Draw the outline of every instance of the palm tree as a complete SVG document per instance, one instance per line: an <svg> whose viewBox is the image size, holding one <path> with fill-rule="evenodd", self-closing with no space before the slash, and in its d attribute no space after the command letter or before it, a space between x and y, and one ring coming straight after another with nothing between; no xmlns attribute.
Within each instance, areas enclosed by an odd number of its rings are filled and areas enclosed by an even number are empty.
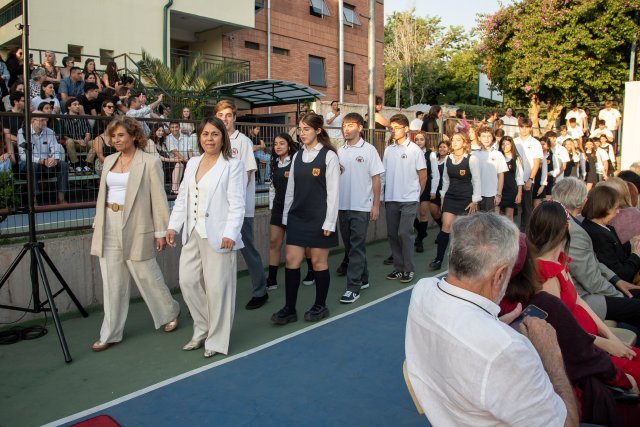
<svg viewBox="0 0 640 427"><path fill-rule="evenodd" d="M153 57L143 50L141 59L137 64L143 84L151 90L165 94L165 100L173 106L172 110L174 114L178 114L182 107L188 106L195 113L211 102L214 88L225 83L238 80L238 75L244 72L244 67L242 63L228 62L214 62L205 60L200 53L190 56L181 58L177 66L173 70L159 59Z"/></svg>

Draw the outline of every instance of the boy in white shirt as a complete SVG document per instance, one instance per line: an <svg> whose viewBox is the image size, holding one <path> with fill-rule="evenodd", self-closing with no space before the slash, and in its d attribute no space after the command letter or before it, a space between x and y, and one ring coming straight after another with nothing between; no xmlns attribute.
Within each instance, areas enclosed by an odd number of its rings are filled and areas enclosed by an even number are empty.
<svg viewBox="0 0 640 427"><path fill-rule="evenodd" d="M578 125L575 117L569 118L567 129L567 133L569 136L571 138L578 141L579 146L582 151L584 151L583 147L582 138L584 133L583 128Z"/></svg>
<svg viewBox="0 0 640 427"><path fill-rule="evenodd" d="M245 205L245 216L241 231L241 236L245 247L240 250L244 259L252 281L253 288L252 297L245 307L248 311L259 308L267 302L268 298L266 279L260 254L254 244L253 227L253 221L255 213L255 173L257 166L253 152L253 143L248 137L235 128L236 114L236 106L232 101L224 100L218 102L214 108L214 114L223 121L230 138L232 157L243 161L248 177Z"/></svg>
<svg viewBox="0 0 640 427"><path fill-rule="evenodd" d="M413 261L415 235L413 223L417 213L420 195L424 189L426 182L426 164L424 155L418 146L409 140L408 136L409 128L409 120L403 114L396 114L390 118L390 126L394 142L386 147L383 158L384 171L383 184L388 236L392 252L394 270L385 277L389 280L399 280L404 283L412 282L415 274L415 269Z"/></svg>
<svg viewBox="0 0 640 427"><path fill-rule="evenodd" d="M347 286L346 290L340 299L341 303L347 304L355 302L360 296L361 290L369 287L366 254L366 242L367 230L369 221L377 221L379 213L381 182L380 177L384 170L380 157L375 147L362 139L361 135L364 125L364 120L360 114L354 113L348 113L342 121L342 131L345 142L338 150L338 156L343 170L340 176L339 193L339 210L338 214L340 231L343 240L348 261L347 270Z"/></svg>
<svg viewBox="0 0 640 427"><path fill-rule="evenodd" d="M523 174L525 181L522 193L522 211L520 225L520 230L524 232L533 208L532 191L532 186L539 168L540 168L543 157L542 147L539 141L531 136L531 130L532 124L530 119L525 118L520 121L519 126L520 136L515 138L514 142L519 155L522 160L523 170Z"/></svg>
<svg viewBox="0 0 640 427"><path fill-rule="evenodd" d="M478 209L480 211L491 212L495 211L495 207L500 205L504 180L504 172L508 172L508 167L504 156L500 151L492 149L493 143L493 131L487 127L480 127L477 131L478 137L480 141L481 149L472 152L472 156L477 158L480 169L481 191L482 199L479 204Z"/></svg>

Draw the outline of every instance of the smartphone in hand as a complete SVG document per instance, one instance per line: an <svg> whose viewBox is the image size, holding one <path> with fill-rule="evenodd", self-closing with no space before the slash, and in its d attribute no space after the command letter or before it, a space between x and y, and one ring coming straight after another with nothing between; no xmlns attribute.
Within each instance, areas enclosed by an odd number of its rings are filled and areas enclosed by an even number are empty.
<svg viewBox="0 0 640 427"><path fill-rule="evenodd" d="M548 317L548 313L536 306L530 303L522 312L510 325L513 328L520 333L520 326L526 317L533 316L531 317L536 317L543 320Z"/></svg>

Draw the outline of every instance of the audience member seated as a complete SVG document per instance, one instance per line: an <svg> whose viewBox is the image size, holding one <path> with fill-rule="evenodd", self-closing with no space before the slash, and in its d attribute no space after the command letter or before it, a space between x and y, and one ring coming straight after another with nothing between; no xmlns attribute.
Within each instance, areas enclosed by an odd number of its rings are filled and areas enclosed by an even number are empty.
<svg viewBox="0 0 640 427"><path fill-rule="evenodd" d="M59 95L63 103L63 111L66 107L65 106L68 98L72 97L77 98L83 94L84 94L84 83L83 79L82 70L78 67L73 66L70 70L70 75L62 79L59 88Z"/></svg>
<svg viewBox="0 0 640 427"><path fill-rule="evenodd" d="M54 114L60 114L60 105L59 101L56 96L53 82L46 80L42 84L40 94L36 97L31 99L31 106L32 110L37 110L39 105L43 102L53 102L53 110Z"/></svg>
<svg viewBox="0 0 640 427"><path fill-rule="evenodd" d="M192 120L191 116L190 107L183 107L182 112L182 116L181 120L187 120L180 123L180 132L186 135L190 135L194 134L195 130L194 124L187 121Z"/></svg>
<svg viewBox="0 0 640 427"><path fill-rule="evenodd" d="M166 120L170 119L171 107L169 106L164 104L160 104L158 108L158 110L160 114L158 118ZM161 124L163 125L165 133L166 134L170 133L169 125L170 121L162 121Z"/></svg>
<svg viewBox="0 0 640 427"><path fill-rule="evenodd" d="M83 108L84 115L92 115L96 116L101 109L101 102L98 98L99 92L98 86L94 83L85 83L84 94L79 97L78 101Z"/></svg>
<svg viewBox="0 0 640 427"><path fill-rule="evenodd" d="M4 104L5 111L10 111L12 108L11 100L10 99L10 95L17 92L24 93L24 85L22 81L23 80L17 80L9 89L9 94L2 99L2 100Z"/></svg>
<svg viewBox="0 0 640 427"><path fill-rule="evenodd" d="M110 136L106 132L106 127L93 141L93 147L95 151L95 155L96 157L94 165L95 170L97 174L101 175L103 170L103 165L106 157L117 152L114 146L112 146L110 140Z"/></svg>
<svg viewBox="0 0 640 427"><path fill-rule="evenodd" d="M36 68L31 74L30 88L29 98L32 99L41 95L41 88L43 83L46 79L45 70L42 68ZM54 92L55 95L55 89Z"/></svg>
<svg viewBox="0 0 640 427"><path fill-rule="evenodd" d="M526 232L528 249L533 260L536 273L535 279L543 284L541 289L561 299L573 314L578 322L587 333L595 336L594 344L611 355L612 360L615 365L626 373L632 375L636 382L640 381L640 360L636 349L623 343L577 294L567 266L572 260L565 254L570 237L569 233L570 221L569 215L561 204L556 202L548 202L540 205L533 211Z"/></svg>
<svg viewBox="0 0 640 427"><path fill-rule="evenodd" d="M18 153L18 148L17 144L18 138L18 132L23 126L24 120L22 115L24 113L25 101L24 93L20 92L15 92L9 96L12 107L9 112L22 114L20 116L10 116L2 117L3 139L6 145L12 145L12 149L14 153ZM13 167L14 172L18 172L18 167L14 162Z"/></svg>
<svg viewBox="0 0 640 427"><path fill-rule="evenodd" d="M162 162L165 179L170 178L172 187L179 188L179 180L175 186L172 178L172 170L174 169L175 165L180 163L180 160L170 154L168 146L166 144L166 135L162 123L155 123L152 130L152 136L144 150L159 158Z"/></svg>
<svg viewBox="0 0 640 427"><path fill-rule="evenodd" d="M64 135L66 143L65 145L70 162L71 169L75 174L92 173L92 169L85 162L84 167L77 154L78 150L87 152L92 151L91 125L86 119L72 117L80 114L81 107L78 99L74 97L67 98L68 115L63 121Z"/></svg>
<svg viewBox="0 0 640 427"><path fill-rule="evenodd" d="M610 225L611 220L615 217L618 211L618 194L614 189L603 186L596 186L589 194L587 201L582 211L584 219L582 225L591 238L596 255L599 261L604 264L623 280L635 283L635 277L640 269L640 236L633 237L630 241L623 245L617 235L615 228Z"/></svg>
<svg viewBox="0 0 640 427"><path fill-rule="evenodd" d="M44 58L41 67L44 71L44 79L53 82L56 92L63 77L59 69L56 65L56 54L51 51L46 51L44 54Z"/></svg>
<svg viewBox="0 0 640 427"><path fill-rule="evenodd" d="M70 76L71 72L71 68L73 68L75 64L75 62L74 57L70 56L65 56L62 60L62 67L59 68L60 74L62 78L61 80Z"/></svg>
<svg viewBox="0 0 640 427"><path fill-rule="evenodd" d="M172 121L170 124L171 133L166 137L166 146L172 158L175 159L175 165L172 174L172 185L171 194L177 194L184 170L184 168L189 159L193 156L193 148L191 145L191 138L181 133L180 132L180 126L178 122Z"/></svg>
<svg viewBox="0 0 640 427"><path fill-rule="evenodd" d="M265 169L264 178L259 175L262 169L260 166L256 172L257 174L257 182L265 182L269 179L270 175L270 164L271 156L266 151L266 145L264 141L260 137L260 130L261 130L259 126L253 126L251 131L250 138L253 143L253 150L255 159L257 164L264 166Z"/></svg>
<svg viewBox="0 0 640 427"><path fill-rule="evenodd" d="M519 303L525 306L534 305L548 314L546 320L555 329L565 368L579 404L581 417L580 421L599 425L614 426L633 425L640 415L640 405L617 402L609 386L619 387L633 394L638 395L637 383L634 378L615 366L608 354L594 345L595 337L587 333L580 325L564 303L556 297L542 290L542 286L536 278L534 261L528 254L525 238L521 235L519 256L512 273L505 297L500 305L504 312L509 312Z"/></svg>
<svg viewBox="0 0 640 427"><path fill-rule="evenodd" d="M14 144L9 142L5 142L4 139L0 139L0 173L7 172L12 172L16 163L16 156L14 150Z"/></svg>
<svg viewBox="0 0 640 427"><path fill-rule="evenodd" d="M150 118L154 116L159 117L153 113L153 110L162 102L163 94L159 95L157 100L148 106L146 104L146 96L143 91L137 95L133 95L128 98L128 102L126 115L135 118ZM146 138L148 138L150 134L150 129L147 121L139 121L143 126Z"/></svg>
<svg viewBox="0 0 640 427"><path fill-rule="evenodd" d="M101 79L104 87L109 88L116 90L120 82L120 78L118 74L117 64L113 61L109 61L107 65Z"/></svg>
<svg viewBox="0 0 640 427"><path fill-rule="evenodd" d="M618 212L615 217L611 220L610 225L614 227L616 233L622 244L629 242L632 237L640 235L640 211L632 203L631 196L627 182L617 177L612 177L605 181L597 184L615 189L618 196Z"/></svg>
<svg viewBox="0 0 640 427"><path fill-rule="evenodd" d="M553 200L561 203L570 215L569 233L570 239L568 254L572 261L568 265L570 273L579 296L584 300L600 319L605 319L628 323L640 329L640 298L640 288L620 278L606 266L599 262L595 254L593 245L590 237L580 224L582 220L580 213L587 200L587 190L585 182L573 177L569 177L555 183L552 192Z"/></svg>
<svg viewBox="0 0 640 427"><path fill-rule="evenodd" d="M23 74L23 69L24 57L22 48L17 48L9 51L6 62L6 66L10 74L10 78L8 82L8 86L11 87L15 82L19 81L25 81ZM29 60L29 68L31 72L33 69L33 60L31 57Z"/></svg>
<svg viewBox="0 0 640 427"><path fill-rule="evenodd" d="M113 99L113 97L108 97L101 102L99 118L97 119L94 127L95 131L92 133L99 135L105 132L106 128L113 118L115 111L116 103Z"/></svg>
<svg viewBox="0 0 640 427"><path fill-rule="evenodd" d="M498 320L499 306L519 251L519 231L511 221L494 213L481 212L470 216L459 216L452 225L448 275L446 279L430 278L419 280L412 293L407 322L405 347L408 376L417 398L432 424L452 426L505 425L575 426L579 423L576 401L565 371L561 353L553 329L545 321L529 317L525 319L519 332Z"/></svg>
<svg viewBox="0 0 640 427"><path fill-rule="evenodd" d="M8 82L11 76L5 62L0 55L0 97L3 98L9 94L9 87ZM0 103L0 111L6 111L6 109Z"/></svg>
<svg viewBox="0 0 640 427"><path fill-rule="evenodd" d="M640 175L639 175L631 170L623 170L625 171L621 171L617 174L617 178L618 177L624 180L624 181L632 183L636 188L636 192L640 192ZM635 204L634 202L634 206L638 207L637 200Z"/></svg>
<svg viewBox="0 0 640 427"><path fill-rule="evenodd" d="M39 180L55 176L57 180L57 201L60 205L65 203L65 193L68 189L68 166L64 159L64 153L62 148L58 143L53 130L47 127L47 118L33 117L31 120L31 132L32 158L35 181L34 193L36 197L35 203L37 204L37 197L40 193L40 189L38 183ZM22 173L26 173L27 169L27 153L23 129L20 129L18 134L19 156L19 166Z"/></svg>

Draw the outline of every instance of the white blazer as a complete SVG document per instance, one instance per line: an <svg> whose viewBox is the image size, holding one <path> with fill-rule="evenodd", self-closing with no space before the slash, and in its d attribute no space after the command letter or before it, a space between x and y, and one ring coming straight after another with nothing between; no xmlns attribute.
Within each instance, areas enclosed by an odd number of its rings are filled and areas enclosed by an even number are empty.
<svg viewBox="0 0 640 427"><path fill-rule="evenodd" d="M209 244L214 251L222 253L231 251L227 249L219 249L223 238L232 239L235 243L233 250L237 250L244 247L241 237L241 230L244 219L245 207L245 194L248 178L242 163L236 159L225 160L221 154L210 174L201 179L208 179L209 188L206 212L205 227ZM187 231L191 228L191 224L187 224L188 220L187 212L189 197L189 182L196 175L202 156L192 158L188 161L182 182L170 216L168 228L180 232L184 226ZM182 244L185 245L188 239L188 232L183 232L182 237Z"/></svg>

